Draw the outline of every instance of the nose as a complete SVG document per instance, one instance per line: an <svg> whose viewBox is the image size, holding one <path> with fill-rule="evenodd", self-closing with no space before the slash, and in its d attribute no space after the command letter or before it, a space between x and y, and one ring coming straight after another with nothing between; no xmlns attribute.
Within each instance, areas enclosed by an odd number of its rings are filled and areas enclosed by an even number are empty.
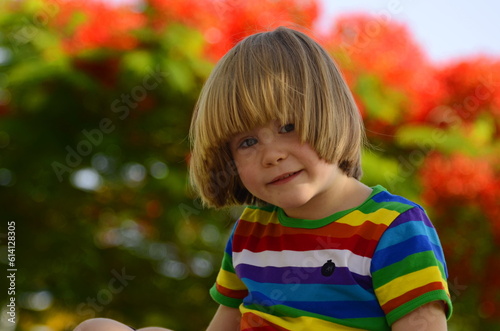
<svg viewBox="0 0 500 331"><path fill-rule="evenodd" d="M273 166L277 165L281 162L286 159L288 154L283 146L275 141L263 145L262 156L262 165L265 167Z"/></svg>
<svg viewBox="0 0 500 331"><path fill-rule="evenodd" d="M259 139L259 143L261 147L261 157L262 165L265 167L273 166L278 164L287 157L286 146L280 138L280 134L275 131L274 125L269 127L264 127L260 129L258 135Z"/></svg>

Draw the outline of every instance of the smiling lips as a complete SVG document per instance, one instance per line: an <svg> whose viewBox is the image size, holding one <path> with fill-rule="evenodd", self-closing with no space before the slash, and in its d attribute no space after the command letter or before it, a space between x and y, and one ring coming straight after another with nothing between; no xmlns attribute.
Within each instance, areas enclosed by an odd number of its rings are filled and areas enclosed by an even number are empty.
<svg viewBox="0 0 500 331"><path fill-rule="evenodd" d="M282 184L286 183L290 181L297 176L303 171L301 170L299 170L299 171L287 173L274 178L273 180L268 183L268 184L272 184L274 185L278 184Z"/></svg>

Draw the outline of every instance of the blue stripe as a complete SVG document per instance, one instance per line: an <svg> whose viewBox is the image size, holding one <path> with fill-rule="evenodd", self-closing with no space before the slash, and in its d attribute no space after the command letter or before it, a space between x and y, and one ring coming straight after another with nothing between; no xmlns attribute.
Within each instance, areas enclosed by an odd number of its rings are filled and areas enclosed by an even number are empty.
<svg viewBox="0 0 500 331"><path fill-rule="evenodd" d="M380 250L376 251L372 260L372 265L371 267L372 273L378 270L395 263L400 261L407 257L416 253L418 253L432 250L433 252L439 251L439 247L435 247L435 245L431 244L426 236L415 236L411 238L402 242Z"/></svg>
<svg viewBox="0 0 500 331"><path fill-rule="evenodd" d="M391 250L392 246L401 244L405 242L411 242L410 239L418 236L429 241L428 247L432 248L434 254L441 264L445 265L445 259L439 238L435 229L424 224L420 221L409 221L411 222L403 223L395 227L390 227L384 234L377 247L376 253L386 249ZM409 249L412 247L406 247ZM413 252L417 253L418 251Z"/></svg>
<svg viewBox="0 0 500 331"><path fill-rule="evenodd" d="M413 208L398 216L381 237L374 256L378 256L377 261L372 261L372 271L378 270L381 265L386 266L399 261L412 254L432 250L439 261L446 269L446 264L444 255L439 238L436 231L431 222L423 210L419 208ZM379 262L382 260L386 262Z"/></svg>
<svg viewBox="0 0 500 331"><path fill-rule="evenodd" d="M228 255L232 256L232 237L233 239L232 235L229 239L225 248L225 253L230 254Z"/></svg>
<svg viewBox="0 0 500 331"><path fill-rule="evenodd" d="M393 245L398 244L409 239L414 236L428 236L432 244L439 246L440 244L437 234L434 228L431 228L425 225L420 221L410 221L399 225L395 227L391 227L386 230L383 236L383 240L380 241L377 247L377 250L381 250Z"/></svg>
<svg viewBox="0 0 500 331"><path fill-rule="evenodd" d="M357 285L338 285L316 284L289 284L261 283L247 278L243 278L242 280L250 292L268 293L271 297L279 302L279 300L286 301L322 301L326 302L335 301L350 301L354 300L359 301L370 301L375 299L374 294L367 291Z"/></svg>
<svg viewBox="0 0 500 331"><path fill-rule="evenodd" d="M232 251L233 253L232 244L234 234L239 223L239 219L238 221L236 221L233 227L227 242L225 249L225 253L229 254L232 258Z"/></svg>
<svg viewBox="0 0 500 331"><path fill-rule="evenodd" d="M283 305L289 307L300 310L306 311L325 316L342 319L351 318L360 318L383 317L385 316L377 300L373 297L372 300L366 301L339 300L335 301L294 301L288 300L282 295L280 298L280 293L275 292L275 299L272 299L260 292L251 292L243 301L244 305L249 306L253 304L269 308L264 311L273 311L279 315L279 306Z"/></svg>
<svg viewBox="0 0 500 331"><path fill-rule="evenodd" d="M386 191L382 191L372 197L373 200L378 203L385 202L395 202L403 204L421 208L419 205L403 197L391 194L390 193Z"/></svg>
<svg viewBox="0 0 500 331"><path fill-rule="evenodd" d="M357 301L342 301L320 302L297 302L289 303L290 306L297 309L308 310L321 315L344 319L349 318L362 318L385 317L385 315L377 300L374 300L361 302Z"/></svg>
<svg viewBox="0 0 500 331"><path fill-rule="evenodd" d="M239 278L249 278L261 283L276 283L292 285L299 284L315 284L350 285L359 285L368 290L372 288L371 277L357 274L352 272L346 267L336 267L332 276L323 276L321 273L321 267L316 268L298 267L260 267L247 264L238 264L236 267L236 272Z"/></svg>

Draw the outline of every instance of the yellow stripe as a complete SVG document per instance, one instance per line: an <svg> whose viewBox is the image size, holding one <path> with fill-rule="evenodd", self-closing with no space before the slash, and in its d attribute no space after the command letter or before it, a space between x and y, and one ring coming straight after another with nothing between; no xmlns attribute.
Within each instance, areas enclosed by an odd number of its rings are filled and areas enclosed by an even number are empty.
<svg viewBox="0 0 500 331"><path fill-rule="evenodd" d="M371 213L366 214L358 210L356 210L341 218L336 222L355 226L359 226L368 220L376 224L380 224L389 225L394 219L400 215L400 212L390 210L382 208ZM273 224L279 224L277 213L264 211L263 210L246 208L240 219L250 222L257 222L264 225L272 223Z"/></svg>
<svg viewBox="0 0 500 331"><path fill-rule="evenodd" d="M243 282L235 275L237 274L232 273L222 269L221 268L216 279L216 283L226 288L233 290L245 290L247 289Z"/></svg>
<svg viewBox="0 0 500 331"><path fill-rule="evenodd" d="M275 224L279 224L279 219L278 221L277 213L273 212L269 212L257 209L246 208L244 212L241 216L240 218L243 220L254 223L257 222L261 224L266 225L271 223Z"/></svg>
<svg viewBox="0 0 500 331"><path fill-rule="evenodd" d="M330 331L334 330L339 331L359 331L359 329L345 326L335 323L311 317L304 316L293 318L295 317L279 317L275 316L262 312L249 309L241 305L240 310L242 314L247 313L252 313L272 323L289 330L300 331Z"/></svg>
<svg viewBox="0 0 500 331"><path fill-rule="evenodd" d="M401 276L374 290L381 306L385 304L389 301L398 297L413 289L423 286L436 281L440 281L444 285L447 291L447 284L443 280L439 269L437 266L433 266Z"/></svg>
<svg viewBox="0 0 500 331"><path fill-rule="evenodd" d="M389 225L394 219L401 214L398 212L382 208L372 213L366 214L358 210L352 212L338 220L337 223L341 223L346 224L353 226L358 226L362 224L368 220L369 221L376 224L382 224Z"/></svg>

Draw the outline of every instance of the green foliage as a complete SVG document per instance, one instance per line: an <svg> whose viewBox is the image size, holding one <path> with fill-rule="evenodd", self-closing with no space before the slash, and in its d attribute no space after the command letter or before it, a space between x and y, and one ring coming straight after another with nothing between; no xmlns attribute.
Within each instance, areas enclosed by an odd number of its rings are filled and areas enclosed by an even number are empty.
<svg viewBox="0 0 500 331"><path fill-rule="evenodd" d="M121 12L88 2L25 0L0 3L0 202L1 236L7 232L7 222L16 222L16 299L18 323L15 330L31 331L42 325L56 331L71 330L79 321L96 316L113 318L133 326L162 325L179 331L204 329L217 306L207 295L218 269L227 235L240 210L216 211L204 210L189 188L187 174L189 155L188 129L193 108L199 92L214 64L213 57L222 53L253 24L262 9L253 2L217 2L217 13L203 7L214 2L165 2L155 9L149 1L138 11ZM329 51L338 58L348 53L342 64L365 118L370 144L363 153L364 182L368 185L379 185L424 205L440 234L450 270L449 288L456 311L450 325L456 330L499 328L493 318L499 310L500 284L497 279L500 235L498 200L498 157L500 149L498 111L500 66L470 62L439 70L422 61L418 47L410 44L400 28L387 25L362 44L345 44L345 29L333 29ZM283 1L263 1L272 17L288 13L277 9L294 7ZM374 22L372 17L353 17L346 20L363 31ZM4 237L0 237L0 264L6 269L8 261ZM314 4L303 14L313 20ZM208 31L213 41L220 37L219 44L206 42ZM213 29L214 24L229 21L223 28ZM1 296L0 303L3 308L9 299ZM12 326L1 320L0 329ZM174 18L177 12L192 16ZM9 288L4 277L0 288Z"/></svg>
<svg viewBox="0 0 500 331"><path fill-rule="evenodd" d="M202 58L202 39L197 31L178 25L160 33L145 30L137 32L144 46L128 51L98 49L75 56L63 52L59 32L46 26L37 26L32 39L21 39L24 15L20 12L13 16L2 14L0 18L2 42L0 48L7 57L2 61L0 70L10 97L0 121L2 144L0 163L4 185L0 187L2 234L6 231L6 221L16 221L16 246L18 330L29 330L35 325L45 324L56 330L70 330L81 320L95 316L106 316L119 319L132 325L161 324L180 330L197 330L206 326L216 306L208 296L219 261L230 218L220 213L215 215L202 209L189 193L186 172L188 149L187 133L192 109L201 85L213 65ZM46 298L46 305L35 300L36 296ZM194 310L198 318L188 318ZM74 26L80 18L74 16Z"/></svg>

